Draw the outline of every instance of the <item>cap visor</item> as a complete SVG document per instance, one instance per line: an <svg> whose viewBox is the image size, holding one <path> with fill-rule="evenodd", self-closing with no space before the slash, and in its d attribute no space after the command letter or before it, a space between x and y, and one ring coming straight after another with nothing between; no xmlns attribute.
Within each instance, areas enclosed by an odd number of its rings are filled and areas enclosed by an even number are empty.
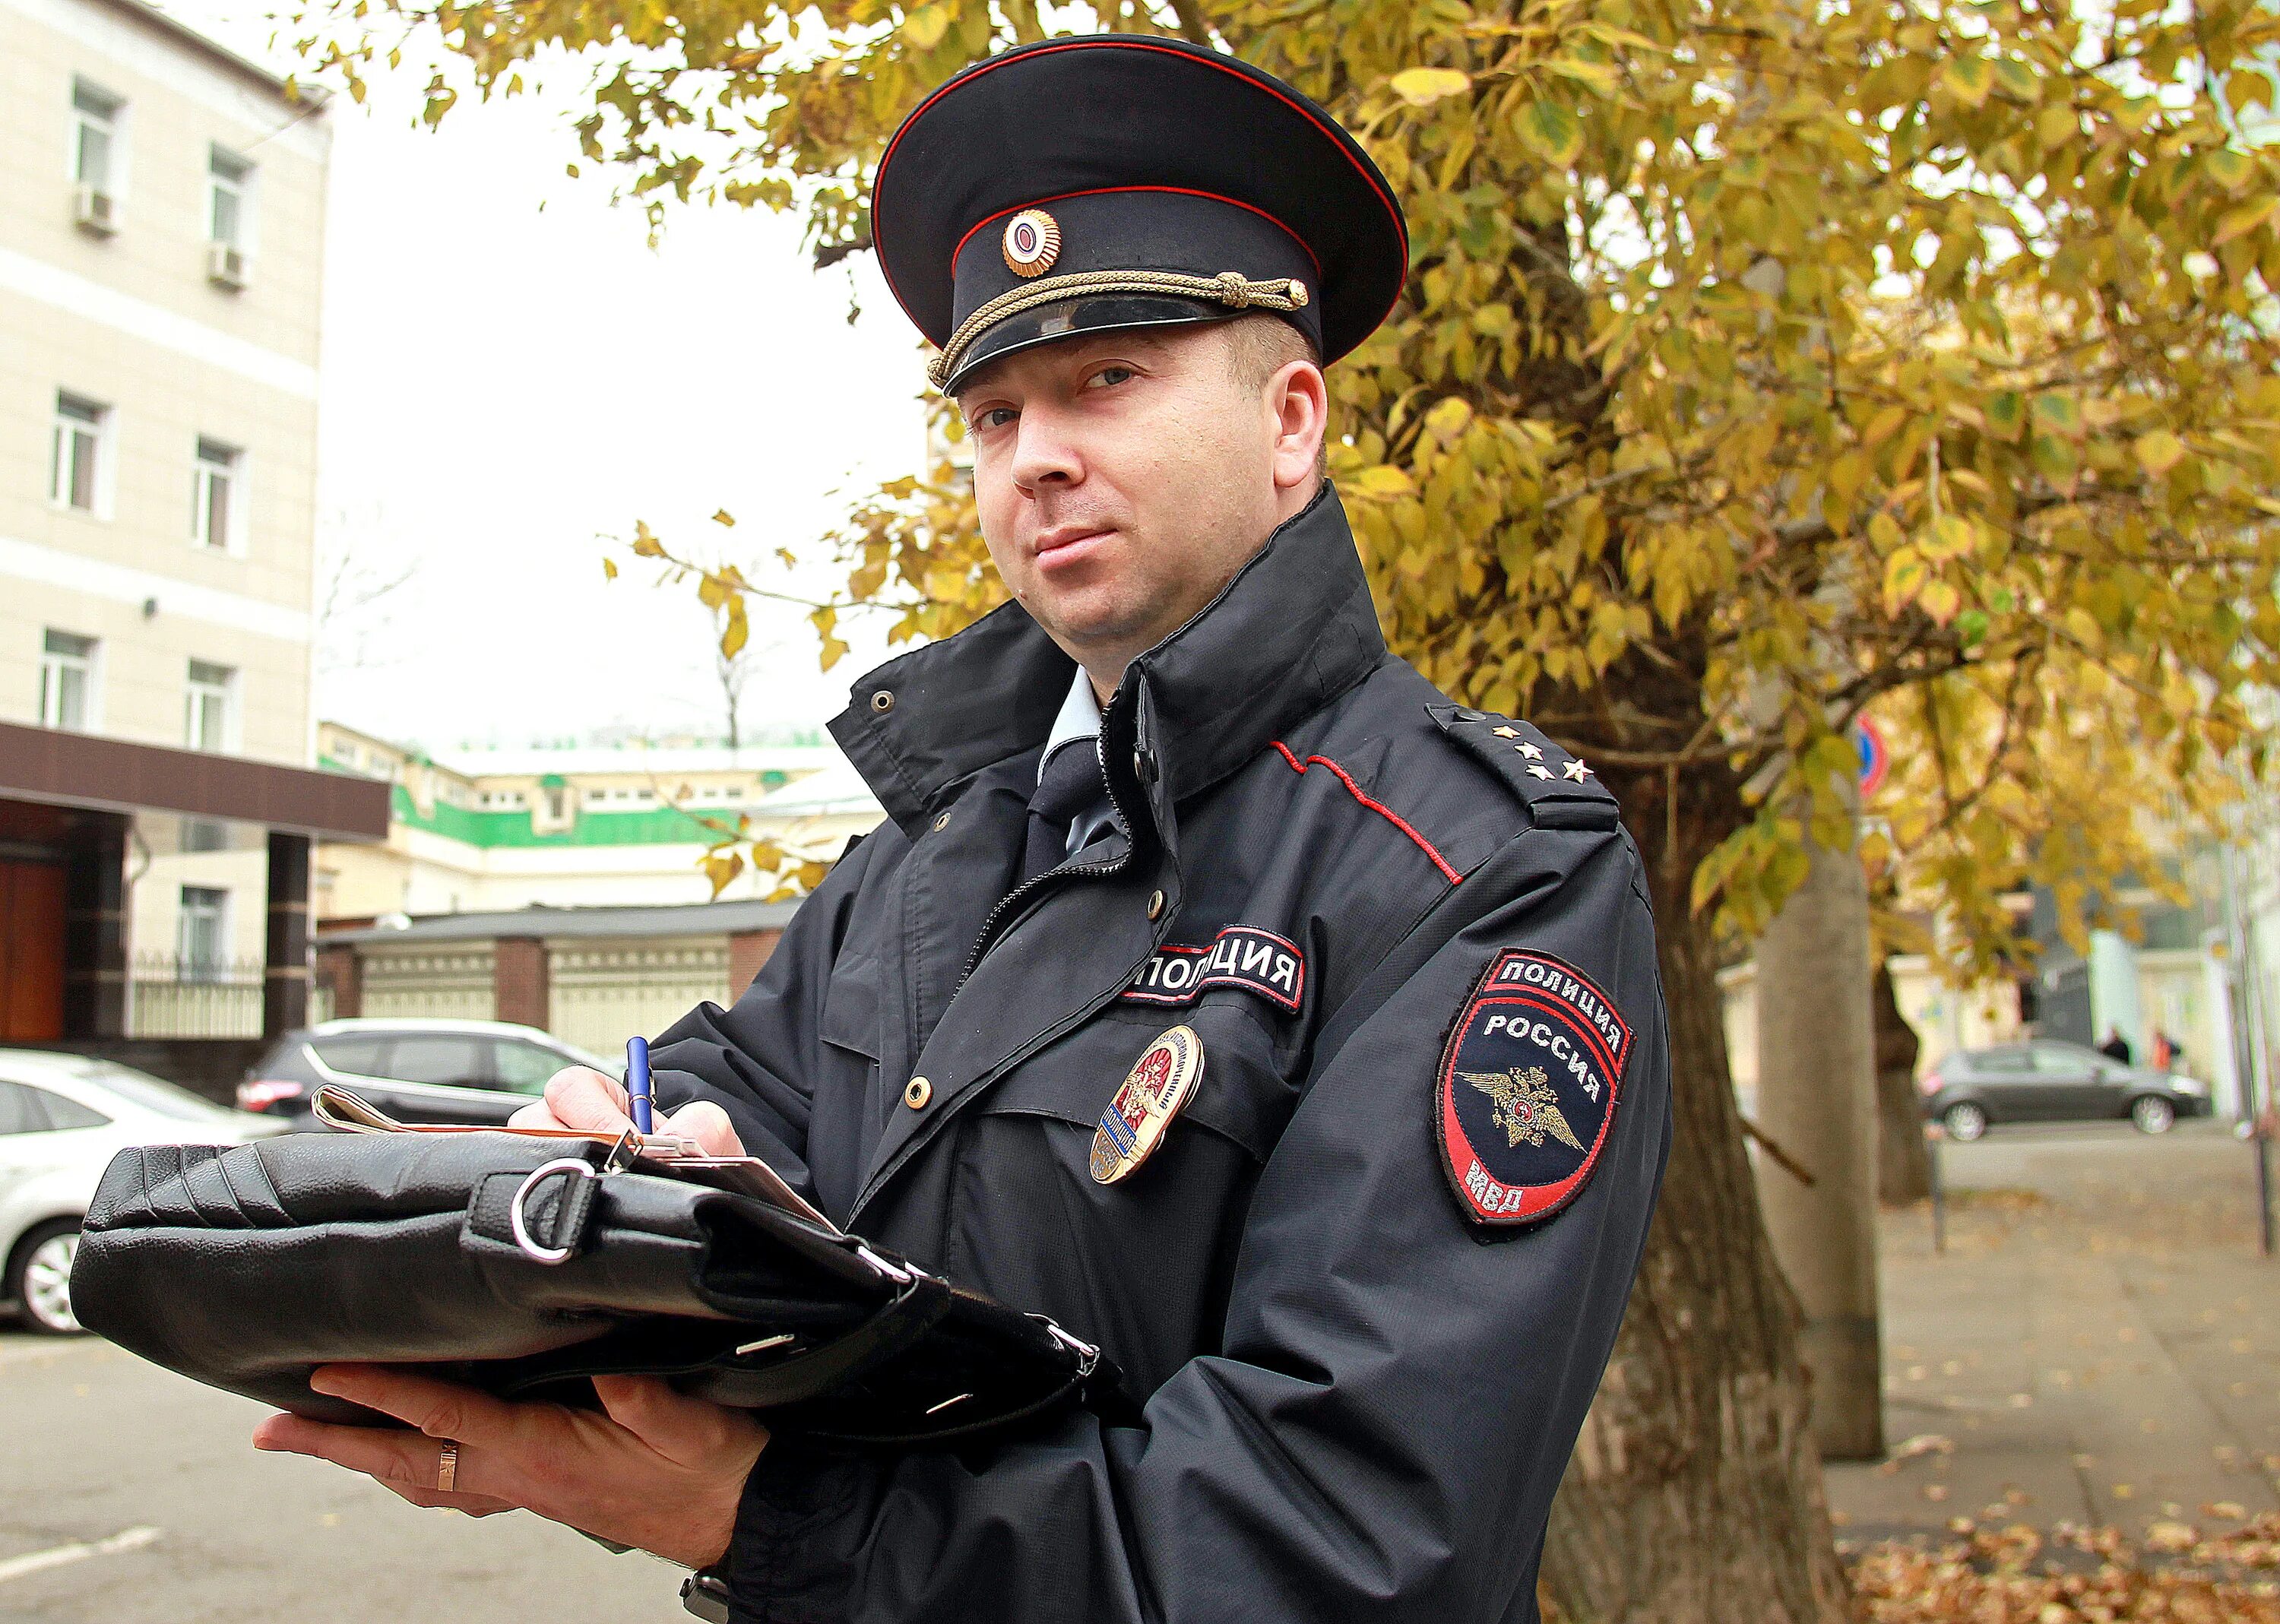
<svg viewBox="0 0 2280 1624"><path fill-rule="evenodd" d="M1067 339L1119 331L1223 320L1248 312L1214 303L1159 295L1126 295L1090 298L1080 295L998 320L972 344L942 389L944 395L955 395L984 366L1012 353Z"/></svg>

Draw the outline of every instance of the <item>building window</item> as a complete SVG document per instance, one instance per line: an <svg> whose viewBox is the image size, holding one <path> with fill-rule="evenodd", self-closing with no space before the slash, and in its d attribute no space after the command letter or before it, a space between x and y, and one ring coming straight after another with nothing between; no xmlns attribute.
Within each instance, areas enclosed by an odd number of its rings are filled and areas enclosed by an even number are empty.
<svg viewBox="0 0 2280 1624"><path fill-rule="evenodd" d="M180 835L181 849L184 853L199 853L228 850L230 845L228 826L222 821L206 819L185 818L181 820Z"/></svg>
<svg viewBox="0 0 2280 1624"><path fill-rule="evenodd" d="M40 718L42 726L72 731L87 731L93 726L96 639L49 628L45 631L40 677Z"/></svg>
<svg viewBox="0 0 2280 1624"><path fill-rule="evenodd" d="M85 80L74 80L73 100L73 130L70 150L73 179L77 186L77 223L97 235L108 235L117 228L116 202L125 188L124 99Z"/></svg>
<svg viewBox="0 0 2280 1624"><path fill-rule="evenodd" d="M192 536L196 545L217 550L235 550L238 540L243 483L243 451L220 442L202 436L196 442L192 524Z"/></svg>
<svg viewBox="0 0 2280 1624"><path fill-rule="evenodd" d="M108 406L59 390L57 399L51 451L51 499L58 504L94 513L102 506L112 413Z"/></svg>
<svg viewBox="0 0 2280 1624"><path fill-rule="evenodd" d="M254 165L248 161L217 146L210 152L210 241L242 251L250 250L250 196Z"/></svg>
<svg viewBox="0 0 2280 1624"><path fill-rule="evenodd" d="M209 751L223 751L231 748L234 727L236 673L232 668L194 659L189 662L186 704L186 743L190 749Z"/></svg>
<svg viewBox="0 0 2280 1624"><path fill-rule="evenodd" d="M210 982L222 980L227 968L227 891L224 889L185 886L181 889L177 961L179 979L185 981Z"/></svg>

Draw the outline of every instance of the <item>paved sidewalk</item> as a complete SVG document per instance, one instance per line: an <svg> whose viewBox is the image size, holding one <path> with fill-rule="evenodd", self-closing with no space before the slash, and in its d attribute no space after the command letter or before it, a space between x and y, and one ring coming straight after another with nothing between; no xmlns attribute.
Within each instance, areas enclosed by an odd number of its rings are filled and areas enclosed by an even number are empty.
<svg viewBox="0 0 2280 1624"><path fill-rule="evenodd" d="M2252 1150L2212 1124L2187 1124L2163 1139L2147 1139L2124 1125L1997 1130L1977 1144L1943 1147L1949 1202L1947 1251L1935 1254L1928 1210L1887 1215L1881 1232L1887 1435L1894 1457L1881 1465L1830 1465L1828 1485L1840 1537L1851 1545L1892 1535L1945 1532L1953 1518L2031 1525L2114 1525L2136 1541L2155 1522L2186 1523L2213 1535L2280 1506L2280 1263L2258 1257Z"/></svg>

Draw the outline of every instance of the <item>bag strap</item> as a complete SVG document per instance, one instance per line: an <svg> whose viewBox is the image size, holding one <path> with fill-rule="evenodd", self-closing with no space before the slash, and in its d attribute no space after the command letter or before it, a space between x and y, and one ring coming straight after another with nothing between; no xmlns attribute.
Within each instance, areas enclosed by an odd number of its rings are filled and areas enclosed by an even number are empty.
<svg viewBox="0 0 2280 1624"><path fill-rule="evenodd" d="M675 1383L692 1397L735 1407L765 1409L801 1402L829 1392L911 1348L950 1311L953 1297L948 1282L912 1268L895 1293L865 1321L820 1347L761 1370L712 1366Z"/></svg>

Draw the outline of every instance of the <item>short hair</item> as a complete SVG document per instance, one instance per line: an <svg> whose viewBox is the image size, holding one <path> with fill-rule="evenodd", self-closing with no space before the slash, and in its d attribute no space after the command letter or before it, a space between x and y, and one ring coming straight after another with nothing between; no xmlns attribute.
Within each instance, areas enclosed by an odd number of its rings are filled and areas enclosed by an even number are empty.
<svg viewBox="0 0 2280 1624"><path fill-rule="evenodd" d="M1255 312L1232 318L1225 326L1229 337L1229 358L1236 378L1248 388L1259 389L1284 366L1294 361L1304 360L1321 367L1321 356L1312 340L1293 324L1271 312Z"/></svg>
<svg viewBox="0 0 2280 1624"><path fill-rule="evenodd" d="M1322 364L1320 353L1311 338L1295 325L1271 312L1255 312L1237 316L1226 322L1228 359L1234 380L1245 389L1256 391L1290 362L1304 360L1320 367ZM1317 473L1328 475L1328 434L1318 451Z"/></svg>

